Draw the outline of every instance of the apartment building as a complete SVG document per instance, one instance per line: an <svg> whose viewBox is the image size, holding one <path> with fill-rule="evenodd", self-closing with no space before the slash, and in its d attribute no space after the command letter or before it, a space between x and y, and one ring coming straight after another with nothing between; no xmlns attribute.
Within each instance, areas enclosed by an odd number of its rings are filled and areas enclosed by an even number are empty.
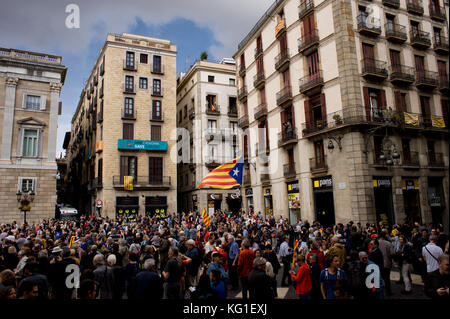
<svg viewBox="0 0 450 319"><path fill-rule="evenodd" d="M82 213L96 213L102 216L114 217L125 216L125 217L165 215L177 212L176 189L177 178L176 171L176 158L171 159L170 152L176 141L170 138L176 128L176 45L167 40L125 33L120 35L108 34L105 42L87 80L72 120L72 129L70 133L70 142L66 143L68 163L68 182L72 190L73 204Z"/></svg>
<svg viewBox="0 0 450 319"><path fill-rule="evenodd" d="M42 219L54 217L56 200L56 176L57 172L56 155L57 125L62 105L59 101L60 92L65 80L67 68L61 64L62 58L58 56L21 50L0 48L0 181L0 223L22 222L24 213L20 212L17 193L34 193L34 200L31 204L31 209L27 215L27 222L35 222Z"/></svg>
<svg viewBox="0 0 450 319"><path fill-rule="evenodd" d="M247 164L242 191L246 208L288 218L292 224L298 219L317 220L326 225L347 221L401 223L405 221L440 222L448 229L448 72L448 3L441 0L339 0L277 0L268 10L239 45L234 57L238 64L237 72L239 127L243 129L242 140Z"/></svg>
<svg viewBox="0 0 450 319"><path fill-rule="evenodd" d="M240 189L221 190L217 189L196 189L204 177L212 170L222 164L239 156L239 149L237 137L237 114L236 77L236 66L233 59L224 59L220 62L196 61L186 73L181 73L177 80L177 124L179 129L180 145L178 152L178 204L180 211L199 210L206 208L212 212L216 209L228 209L237 212L241 207Z"/></svg>

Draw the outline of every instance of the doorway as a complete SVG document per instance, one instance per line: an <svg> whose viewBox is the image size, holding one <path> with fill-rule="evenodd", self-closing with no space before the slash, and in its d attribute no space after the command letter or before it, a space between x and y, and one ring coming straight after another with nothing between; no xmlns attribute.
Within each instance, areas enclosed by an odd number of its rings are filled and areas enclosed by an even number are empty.
<svg viewBox="0 0 450 319"><path fill-rule="evenodd" d="M333 191L315 191L314 193L315 209L315 213L317 221L319 221L321 225L325 227L329 226L333 226L335 223L335 217L334 204Z"/></svg>

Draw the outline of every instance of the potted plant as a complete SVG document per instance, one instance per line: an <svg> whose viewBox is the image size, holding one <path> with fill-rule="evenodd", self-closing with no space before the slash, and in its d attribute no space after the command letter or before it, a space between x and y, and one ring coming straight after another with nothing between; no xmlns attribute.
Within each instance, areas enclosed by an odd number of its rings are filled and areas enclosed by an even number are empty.
<svg viewBox="0 0 450 319"><path fill-rule="evenodd" d="M305 127L302 131L303 135L309 134L307 133L310 131L306 128Z"/></svg>
<svg viewBox="0 0 450 319"><path fill-rule="evenodd" d="M342 119L340 115L339 114L335 114L334 116L333 114L333 118L335 121L336 125L338 125L342 124Z"/></svg>

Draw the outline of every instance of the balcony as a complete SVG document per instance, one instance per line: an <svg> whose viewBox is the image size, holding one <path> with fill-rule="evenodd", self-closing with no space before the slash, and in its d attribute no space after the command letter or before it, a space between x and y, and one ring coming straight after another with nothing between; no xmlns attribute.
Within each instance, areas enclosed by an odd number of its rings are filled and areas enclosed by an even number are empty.
<svg viewBox="0 0 450 319"><path fill-rule="evenodd" d="M152 93L151 95L155 97L163 97L164 91L164 89L162 88L154 88L152 89Z"/></svg>
<svg viewBox="0 0 450 319"><path fill-rule="evenodd" d="M264 140L264 143L256 143L255 148L256 146L255 152L256 152L255 154L257 157L263 155L263 154L268 155L270 154L270 149L268 144L267 146Z"/></svg>
<svg viewBox="0 0 450 319"><path fill-rule="evenodd" d="M429 168L445 168L444 158L443 157L443 153L428 153L428 164Z"/></svg>
<svg viewBox="0 0 450 319"><path fill-rule="evenodd" d="M307 15L311 12L314 11L314 1L312 0L303 0L299 6L298 7L299 15L299 19L301 19Z"/></svg>
<svg viewBox="0 0 450 319"><path fill-rule="evenodd" d="M245 174L243 177L243 184L244 186L248 186L251 185L251 178L250 174Z"/></svg>
<svg viewBox="0 0 450 319"><path fill-rule="evenodd" d="M310 169L311 173L316 174L326 172L328 169L327 160L327 156L325 155L322 157L317 157L311 158L309 159Z"/></svg>
<svg viewBox="0 0 450 319"><path fill-rule="evenodd" d="M101 108L97 116L97 121L98 123L102 123L103 121L103 108Z"/></svg>
<svg viewBox="0 0 450 319"><path fill-rule="evenodd" d="M245 84L244 86L238 89L238 97L239 101L244 102L247 98L247 88Z"/></svg>
<svg viewBox="0 0 450 319"><path fill-rule="evenodd" d="M403 153L402 164L403 168L418 168L420 167L419 154L418 152L410 152L409 154L405 153Z"/></svg>
<svg viewBox="0 0 450 319"><path fill-rule="evenodd" d="M390 81L395 85L408 85L412 84L415 80L415 74L414 69L415 68L402 65L393 65L390 69Z"/></svg>
<svg viewBox="0 0 450 319"><path fill-rule="evenodd" d="M195 115L195 111L194 108L190 108L188 114L189 114L189 118L190 120L194 119Z"/></svg>
<svg viewBox="0 0 450 319"><path fill-rule="evenodd" d="M449 45L448 38L446 37L440 36L437 40L435 37L433 47L434 51L438 54L444 55L448 55L449 51Z"/></svg>
<svg viewBox="0 0 450 319"><path fill-rule="evenodd" d="M100 88L99 92L99 96L101 99L104 95L104 93L103 84Z"/></svg>
<svg viewBox="0 0 450 319"><path fill-rule="evenodd" d="M104 141L100 140L96 143L96 153L101 153L103 150L103 142Z"/></svg>
<svg viewBox="0 0 450 319"><path fill-rule="evenodd" d="M291 162L293 163L284 164L283 167L283 174L285 178L291 178L296 176L295 162Z"/></svg>
<svg viewBox="0 0 450 319"><path fill-rule="evenodd" d="M236 117L238 116L237 109L236 105L232 106L230 106L228 111L227 114L230 117Z"/></svg>
<svg viewBox="0 0 450 319"><path fill-rule="evenodd" d="M418 89L423 90L431 90L437 87L438 87L439 83L438 78L438 74L437 72L427 71L420 71L416 70L416 82L415 84Z"/></svg>
<svg viewBox="0 0 450 319"><path fill-rule="evenodd" d="M255 52L254 56L255 60L258 59L259 56L262 55L263 51L263 47L262 46L258 46L255 48Z"/></svg>
<svg viewBox="0 0 450 319"><path fill-rule="evenodd" d="M125 59L123 62L123 69L129 71L137 71L137 64L135 63L127 63L127 62Z"/></svg>
<svg viewBox="0 0 450 319"><path fill-rule="evenodd" d="M261 119L267 116L267 105L266 103L262 103L255 108L254 119L257 120Z"/></svg>
<svg viewBox="0 0 450 319"><path fill-rule="evenodd" d="M298 139L297 130L297 128L292 129L294 130L288 131L285 130L279 133L278 134L278 145L279 147L286 146L288 145L297 143Z"/></svg>
<svg viewBox="0 0 450 319"><path fill-rule="evenodd" d="M388 72L386 66L386 62L373 59L366 58L361 60L362 66L362 76L367 80L377 81L381 81L385 80L388 76Z"/></svg>
<svg viewBox="0 0 450 319"><path fill-rule="evenodd" d="M241 77L245 76L246 72L246 68L245 65L241 64L239 70L239 76Z"/></svg>
<svg viewBox="0 0 450 319"><path fill-rule="evenodd" d="M286 31L286 23L285 19L281 19L278 23L275 29L275 35L277 39L283 35Z"/></svg>
<svg viewBox="0 0 450 319"><path fill-rule="evenodd" d="M254 76L254 79L253 84L255 88L259 89L265 85L265 77L264 73L259 73Z"/></svg>
<svg viewBox="0 0 450 319"><path fill-rule="evenodd" d="M132 86L124 84L123 89L123 93L126 94L136 94L135 85L133 84Z"/></svg>
<svg viewBox="0 0 450 319"><path fill-rule="evenodd" d="M419 31L420 30L415 31L411 30L410 35L410 41L412 46L418 49L426 49L430 47L431 46L431 42L429 34L429 32Z"/></svg>
<svg viewBox="0 0 450 319"><path fill-rule="evenodd" d="M386 23L385 25L385 29L386 39L391 42L396 43L404 43L407 39L407 34L406 27L402 25L390 23Z"/></svg>
<svg viewBox="0 0 450 319"><path fill-rule="evenodd" d="M164 122L164 119L163 114L160 110L160 112L153 112L153 109L152 112L150 114L150 121L155 122Z"/></svg>
<svg viewBox="0 0 450 319"><path fill-rule="evenodd" d="M158 65L152 64L151 71L151 73L161 75L165 74L164 73L164 65Z"/></svg>
<svg viewBox="0 0 450 319"><path fill-rule="evenodd" d="M246 114L244 115L238 119L238 127L243 128L248 127L249 123L249 121L248 114Z"/></svg>
<svg viewBox="0 0 450 319"><path fill-rule="evenodd" d="M312 51L316 50L318 45L319 45L319 34L317 29L313 29L310 33L306 34L302 37L298 39L298 52L304 54L304 55L308 55L313 52Z"/></svg>
<svg viewBox="0 0 450 319"><path fill-rule="evenodd" d="M317 70L317 72L313 74L305 76L299 80L299 87L300 93L310 96L315 94L320 93L322 87L324 82L323 79L322 70Z"/></svg>
<svg viewBox="0 0 450 319"><path fill-rule="evenodd" d="M103 76L105 71L104 64L103 62L100 66L100 75Z"/></svg>
<svg viewBox="0 0 450 319"><path fill-rule="evenodd" d="M283 52L282 52L276 56L274 60L275 64L275 69L279 71L280 72L284 72L289 66L290 59L290 55L287 50Z"/></svg>
<svg viewBox="0 0 450 319"><path fill-rule="evenodd" d="M407 10L410 13L418 15L423 15L424 11L423 5L421 0L406 0Z"/></svg>
<svg viewBox="0 0 450 319"><path fill-rule="evenodd" d="M277 105L281 106L281 107L289 105L292 101L292 91L291 86L287 86L282 89L276 94Z"/></svg>
<svg viewBox="0 0 450 319"><path fill-rule="evenodd" d="M214 105L207 103L205 105L205 111L207 115L220 115L220 106L218 105Z"/></svg>
<svg viewBox="0 0 450 319"><path fill-rule="evenodd" d="M358 32L363 35L374 37L378 37L381 33L381 23L379 19L370 17L366 14L361 14L359 15L358 16Z"/></svg>
<svg viewBox="0 0 450 319"><path fill-rule="evenodd" d="M97 129L97 117L96 119L97 113L95 112L93 112L91 124L91 130L94 131Z"/></svg>
<svg viewBox="0 0 450 319"><path fill-rule="evenodd" d="M260 173L260 177L261 183L266 184L270 183L270 174L266 173L262 173L261 175Z"/></svg>
<svg viewBox="0 0 450 319"><path fill-rule="evenodd" d="M124 108L122 108L122 119L129 120L136 120L136 116L137 112L136 110L130 110L132 111L127 110L126 113Z"/></svg>
<svg viewBox="0 0 450 319"><path fill-rule="evenodd" d="M149 189L170 189L171 185L171 176L161 176L158 178L151 178L148 176L138 176L133 178L133 189L138 189L142 190ZM124 176L113 176L113 188L124 188Z"/></svg>
<svg viewBox="0 0 450 319"><path fill-rule="evenodd" d="M437 20L438 21L443 22L446 20L445 9L444 7L436 6L433 5L430 0L429 7L429 12L431 19Z"/></svg>
<svg viewBox="0 0 450 319"><path fill-rule="evenodd" d="M438 85L439 90L443 93L447 93L449 89L449 80L447 74L443 74L445 75L439 75L439 87Z"/></svg>
<svg viewBox="0 0 450 319"><path fill-rule="evenodd" d="M94 81L93 79L94 83L94 86L97 86L98 84L98 76L97 73L94 77Z"/></svg>
<svg viewBox="0 0 450 319"><path fill-rule="evenodd" d="M93 187L97 189L103 188L102 178L100 177L98 177L94 179L93 182Z"/></svg>
<svg viewBox="0 0 450 319"><path fill-rule="evenodd" d="M210 169L213 169L221 165L218 161L217 159L209 159L205 162L205 166Z"/></svg>
<svg viewBox="0 0 450 319"><path fill-rule="evenodd" d="M400 4L400 0L382 0L383 5L394 8L399 8Z"/></svg>

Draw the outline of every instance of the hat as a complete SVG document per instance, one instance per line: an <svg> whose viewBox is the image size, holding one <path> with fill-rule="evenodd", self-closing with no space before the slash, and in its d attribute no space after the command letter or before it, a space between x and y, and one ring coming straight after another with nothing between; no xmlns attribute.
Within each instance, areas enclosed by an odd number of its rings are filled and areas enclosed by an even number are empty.
<svg viewBox="0 0 450 319"><path fill-rule="evenodd" d="M190 245L195 246L195 241L192 239L190 239L186 241L186 245Z"/></svg>
<svg viewBox="0 0 450 319"><path fill-rule="evenodd" d="M57 246L53 248L52 252L53 254L62 252L63 250L58 246Z"/></svg>

